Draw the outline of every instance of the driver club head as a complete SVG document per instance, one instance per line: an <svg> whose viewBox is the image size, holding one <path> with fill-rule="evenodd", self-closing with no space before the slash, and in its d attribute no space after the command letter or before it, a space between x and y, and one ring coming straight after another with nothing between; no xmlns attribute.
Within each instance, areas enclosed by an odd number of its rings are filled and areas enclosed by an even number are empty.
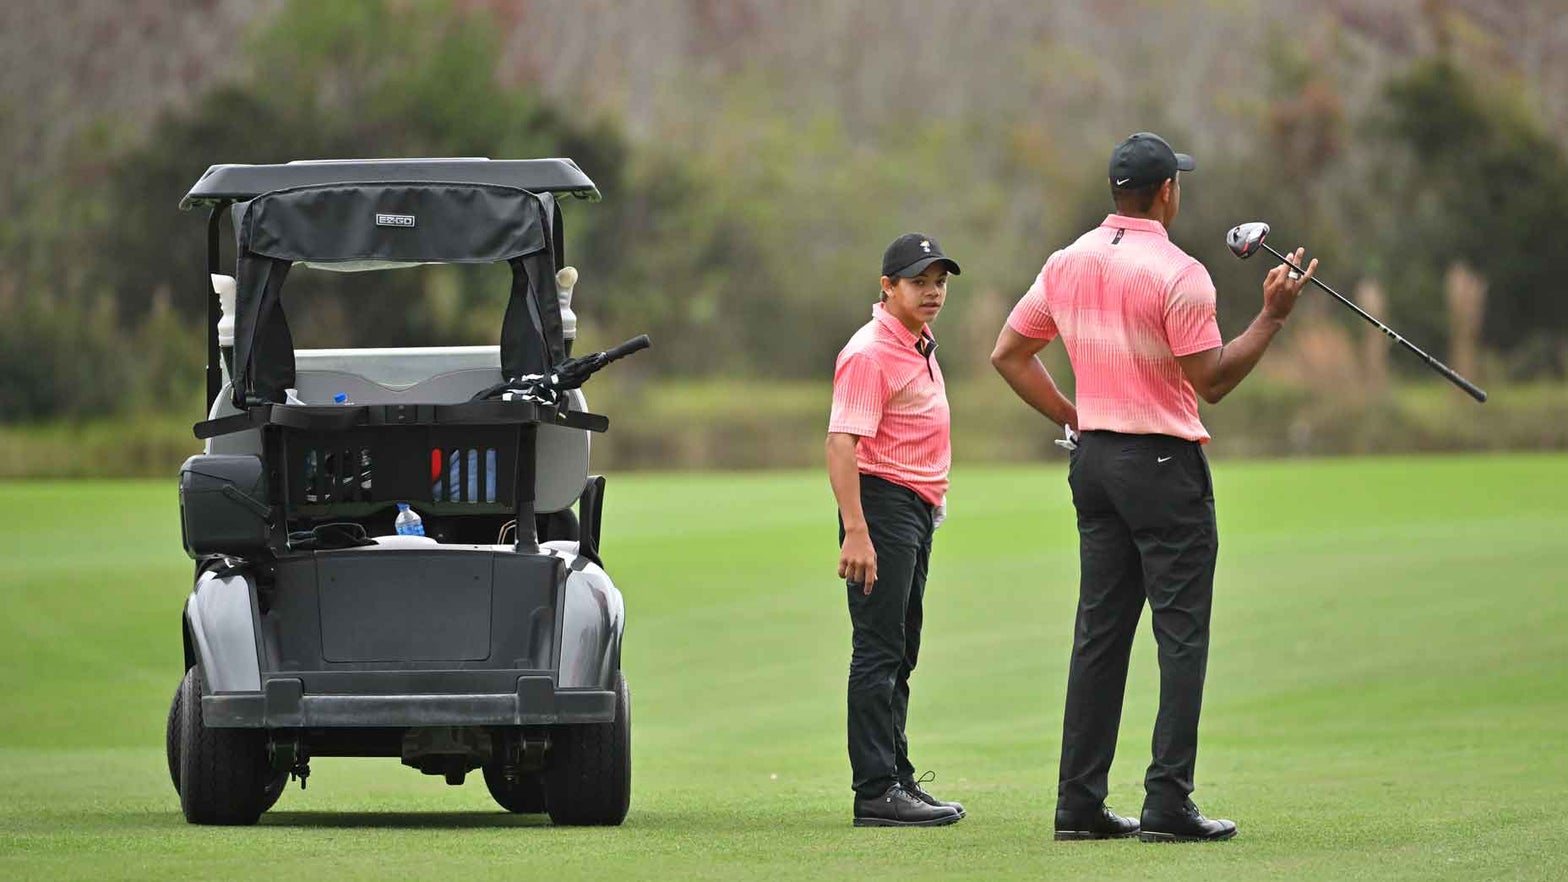
<svg viewBox="0 0 1568 882"><path fill-rule="evenodd" d="M1226 237L1227 245L1235 256L1241 259L1248 258L1261 248L1262 244L1270 229L1269 224L1262 222L1249 222L1237 226L1231 229Z"/></svg>

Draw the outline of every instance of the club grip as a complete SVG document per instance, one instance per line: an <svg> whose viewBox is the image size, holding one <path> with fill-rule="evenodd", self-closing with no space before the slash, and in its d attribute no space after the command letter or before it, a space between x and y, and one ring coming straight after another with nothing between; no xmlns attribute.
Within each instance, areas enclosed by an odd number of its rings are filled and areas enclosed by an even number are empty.
<svg viewBox="0 0 1568 882"><path fill-rule="evenodd" d="M1443 376L1468 394L1477 401L1484 403L1488 396L1486 392L1472 383L1444 364L1432 358L1430 365Z"/></svg>
<svg viewBox="0 0 1568 882"><path fill-rule="evenodd" d="M610 363L651 346L651 341L647 334L643 334L630 339L604 352L606 364Z"/></svg>
<svg viewBox="0 0 1568 882"><path fill-rule="evenodd" d="M1465 389L1465 394L1482 403L1486 403L1486 390L1457 374L1445 364L1439 364L1445 377L1461 389Z"/></svg>

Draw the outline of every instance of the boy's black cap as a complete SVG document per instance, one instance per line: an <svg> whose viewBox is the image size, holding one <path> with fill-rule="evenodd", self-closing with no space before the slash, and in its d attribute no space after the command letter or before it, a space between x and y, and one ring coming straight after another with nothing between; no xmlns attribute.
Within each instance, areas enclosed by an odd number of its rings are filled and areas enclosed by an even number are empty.
<svg viewBox="0 0 1568 882"><path fill-rule="evenodd" d="M1194 171L1195 160L1190 155L1176 153L1164 139L1154 133L1140 132L1130 136L1114 147L1109 164L1109 180L1115 189L1138 189L1157 184L1174 177L1177 171Z"/></svg>
<svg viewBox="0 0 1568 882"><path fill-rule="evenodd" d="M917 276L933 263L941 261L946 263L951 274L955 275L962 274L959 265L943 253L936 239L920 233L907 233L896 238L885 250L882 263L882 276L912 278Z"/></svg>

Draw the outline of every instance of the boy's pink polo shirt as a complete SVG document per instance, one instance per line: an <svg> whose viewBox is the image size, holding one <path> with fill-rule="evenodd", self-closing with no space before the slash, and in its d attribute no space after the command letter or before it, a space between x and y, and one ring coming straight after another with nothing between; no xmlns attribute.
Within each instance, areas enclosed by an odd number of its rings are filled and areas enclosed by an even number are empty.
<svg viewBox="0 0 1568 882"><path fill-rule="evenodd" d="M1061 334L1075 375L1079 431L1105 430L1133 434L1162 434L1205 443L1210 437L1199 419L1196 394L1176 359L1223 345L1216 319L1216 291L1206 268L1171 242L1159 221L1112 215L1100 226L1051 256L1035 281L1010 314L1007 324L1020 335L1048 341Z"/></svg>
<svg viewBox="0 0 1568 882"><path fill-rule="evenodd" d="M872 320L859 329L837 357L829 432L862 436L856 448L858 471L910 488L931 505L941 504L947 490L951 458L950 413L942 374L934 356L935 341L926 327L917 337L879 303L873 307Z"/></svg>

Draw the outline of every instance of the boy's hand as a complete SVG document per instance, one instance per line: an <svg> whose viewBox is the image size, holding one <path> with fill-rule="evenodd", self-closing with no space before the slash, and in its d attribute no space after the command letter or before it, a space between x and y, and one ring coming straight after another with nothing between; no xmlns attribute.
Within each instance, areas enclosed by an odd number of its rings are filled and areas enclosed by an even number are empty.
<svg viewBox="0 0 1568 882"><path fill-rule="evenodd" d="M838 571L840 577L847 579L851 586L861 586L864 594L870 595L877 578L876 554L866 527L847 531L842 545Z"/></svg>

